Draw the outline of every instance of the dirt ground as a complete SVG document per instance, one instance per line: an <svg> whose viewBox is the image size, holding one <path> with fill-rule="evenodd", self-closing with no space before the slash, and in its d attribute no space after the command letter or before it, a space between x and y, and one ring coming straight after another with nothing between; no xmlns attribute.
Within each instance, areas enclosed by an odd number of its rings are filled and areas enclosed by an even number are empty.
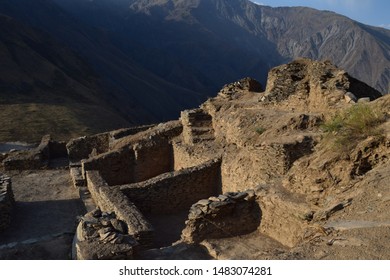
<svg viewBox="0 0 390 280"><path fill-rule="evenodd" d="M12 186L16 202L14 208L13 216L10 227L4 232L0 234L0 259L70 259L71 244L77 223L77 217L85 213L84 207L80 199L77 191L72 187L68 169L64 167L55 169L15 172L6 172L12 179Z"/></svg>

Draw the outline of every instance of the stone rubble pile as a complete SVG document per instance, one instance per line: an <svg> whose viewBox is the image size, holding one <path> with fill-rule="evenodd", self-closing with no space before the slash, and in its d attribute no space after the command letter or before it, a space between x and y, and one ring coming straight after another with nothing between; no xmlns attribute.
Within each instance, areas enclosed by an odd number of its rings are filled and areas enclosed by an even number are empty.
<svg viewBox="0 0 390 280"><path fill-rule="evenodd" d="M106 260L111 259L132 259L139 245L137 241L131 236L127 234L127 225L122 221L117 219L115 213L102 212L100 209L96 208L95 210L88 213L82 217L76 233L76 259L87 259L91 260L102 259Z"/></svg>
<svg viewBox="0 0 390 280"><path fill-rule="evenodd" d="M199 243L205 239L231 237L249 233L254 231L259 227L261 216L261 211L256 201L256 196L254 190L249 190L245 192L231 192L207 199L200 200L191 207L186 226L182 233L182 241L189 243Z"/></svg>
<svg viewBox="0 0 390 280"><path fill-rule="evenodd" d="M12 190L11 182L10 178L0 174L0 232L4 231L7 227L8 228L11 222L11 215L14 203L14 198Z"/></svg>
<svg viewBox="0 0 390 280"><path fill-rule="evenodd" d="M262 86L259 82L252 78L247 77L233 83L228 84L224 86L218 94L220 96L226 98L232 98L237 92L244 91L256 92L260 92L264 91Z"/></svg>

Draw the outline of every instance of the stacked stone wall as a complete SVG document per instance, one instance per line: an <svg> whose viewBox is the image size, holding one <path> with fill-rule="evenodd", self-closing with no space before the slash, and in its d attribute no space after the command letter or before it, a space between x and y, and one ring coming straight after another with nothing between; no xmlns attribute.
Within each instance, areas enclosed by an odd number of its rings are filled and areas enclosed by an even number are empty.
<svg viewBox="0 0 390 280"><path fill-rule="evenodd" d="M102 177L100 175L98 171L89 171L86 173L88 190L89 190L95 202L102 211L107 212L114 212L118 219L126 223L128 229L127 233L135 238L142 246L149 247L153 245L153 236L154 230L150 223L149 223L135 205L122 193L118 187L109 187Z"/></svg>
<svg viewBox="0 0 390 280"><path fill-rule="evenodd" d="M139 183L121 186L120 189L143 213L160 214L169 214L176 213L181 210L189 209L193 203L203 198L212 196L220 193L220 160L213 160L199 166L160 175L152 179Z"/></svg>
<svg viewBox="0 0 390 280"><path fill-rule="evenodd" d="M191 207L186 226L182 233L182 241L189 243L198 243L206 239L232 237L250 233L257 230L260 224L261 218L261 211L255 199L255 195L254 191L246 191L248 192L228 193L207 199L200 200Z"/></svg>

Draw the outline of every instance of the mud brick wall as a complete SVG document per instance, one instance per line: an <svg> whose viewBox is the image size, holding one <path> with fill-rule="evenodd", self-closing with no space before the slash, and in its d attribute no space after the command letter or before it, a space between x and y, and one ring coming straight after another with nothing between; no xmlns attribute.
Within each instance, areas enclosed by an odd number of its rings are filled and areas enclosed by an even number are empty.
<svg viewBox="0 0 390 280"><path fill-rule="evenodd" d="M134 237L142 246L149 247L153 244L153 238L154 230L150 223L145 218L135 205L120 191L118 187L109 187L102 177L100 175L98 171L89 171L86 173L87 181L87 185L92 197L101 210L107 212L114 212L119 220L121 220L127 224L128 230L128 234Z"/></svg>
<svg viewBox="0 0 390 280"><path fill-rule="evenodd" d="M14 198L12 190L11 182L10 178L0 174L0 232L1 232L8 228L11 222L11 215L14 203Z"/></svg>
<svg viewBox="0 0 390 280"><path fill-rule="evenodd" d="M182 210L189 209L192 204L200 199L220 193L220 160L213 160L199 166L160 175L152 179L139 183L121 186L120 189L143 213L159 214L158 213L170 214Z"/></svg>
<svg viewBox="0 0 390 280"><path fill-rule="evenodd" d="M231 237L250 233L257 230L260 224L261 218L261 211L255 199L255 191L247 191L249 192L228 193L207 199L200 200L191 207L186 226L182 233L182 241L189 243L198 243L208 238L220 238Z"/></svg>

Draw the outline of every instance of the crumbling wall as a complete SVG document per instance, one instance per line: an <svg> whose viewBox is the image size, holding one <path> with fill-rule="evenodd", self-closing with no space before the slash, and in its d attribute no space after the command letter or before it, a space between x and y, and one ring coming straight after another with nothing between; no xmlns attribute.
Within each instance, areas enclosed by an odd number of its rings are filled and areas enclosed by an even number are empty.
<svg viewBox="0 0 390 280"><path fill-rule="evenodd" d="M253 188L262 183L273 181L281 176L286 174L296 160L303 156L311 153L314 145L314 140L310 137L302 137L286 139L282 142L265 142L258 147L252 147L238 148L234 146L229 149L224 155L221 168L221 172L223 192L230 192L243 191L242 186L246 188Z"/></svg>
<svg viewBox="0 0 390 280"><path fill-rule="evenodd" d="M116 143L119 139L145 131L155 126L156 125L148 125L144 126L141 126L121 129L113 131L98 134L87 136L80 137L72 140L68 142L66 146L70 162L75 163L79 162L83 159L88 159L90 155L95 156L104 153L108 152Z"/></svg>
<svg viewBox="0 0 390 280"><path fill-rule="evenodd" d="M173 168L173 155L172 146L167 138L158 138L148 141L141 141L131 146L126 147L116 150L101 154L95 157L82 161L82 165L83 173L89 170L98 170L109 185L119 185L143 181L151 178L163 173L170 172Z"/></svg>
<svg viewBox="0 0 390 280"><path fill-rule="evenodd" d="M89 190L95 202L102 211L107 212L114 212L118 219L126 223L127 227L127 233L135 238L142 246L147 247L152 246L154 229L134 204L122 193L118 187L109 187L102 177L100 175L98 171L89 171L86 173L88 190Z"/></svg>
<svg viewBox="0 0 390 280"><path fill-rule="evenodd" d="M0 174L0 232L4 231L7 227L8 228L11 222L11 215L14 203L14 198L12 190L11 182L10 178Z"/></svg>
<svg viewBox="0 0 390 280"><path fill-rule="evenodd" d="M27 170L40 169L48 166L49 161L52 159L68 156L67 155L64 142L59 142L52 140L50 135L44 135L38 147L33 149L27 150L19 151L9 154L4 161L3 164L5 170Z"/></svg>
<svg viewBox="0 0 390 280"><path fill-rule="evenodd" d="M254 191L246 191L248 192L228 193L207 199L200 200L191 207L186 226L182 233L182 241L189 243L198 243L206 239L231 237L250 233L254 231L259 227L261 219L261 211L255 199L255 195Z"/></svg>
<svg viewBox="0 0 390 280"><path fill-rule="evenodd" d="M96 209L83 216L77 228L74 242L73 253L73 259L82 260L123 260L134 259L139 244L133 237L128 235L126 225L121 221L117 219L115 213L102 212L100 209Z"/></svg>
<svg viewBox="0 0 390 280"><path fill-rule="evenodd" d="M260 205L262 212L262 220L259 229L261 232L275 239L286 246L293 247L303 240L305 230L309 227L309 223L313 218L313 212L301 197L297 196L282 190L277 185L269 186L264 185L255 189L258 203Z"/></svg>
<svg viewBox="0 0 390 280"><path fill-rule="evenodd" d="M212 122L212 116L202 109L198 108L197 109L187 110L181 112L181 121L183 125L182 138L185 144L192 145L201 142L215 140L214 133Z"/></svg>
<svg viewBox="0 0 390 280"><path fill-rule="evenodd" d="M103 133L90 136L86 136L74 139L68 142L66 146L68 153L68 155L70 162L78 162L84 159L89 158L90 154L95 150L97 154L106 153L109 149L109 138L110 140L109 132L105 132L107 133Z"/></svg>
<svg viewBox="0 0 390 280"><path fill-rule="evenodd" d="M179 123L175 122L158 130L155 128L140 133L140 135L133 135L133 137L128 137L116 142L114 150L104 153L98 155L82 161L83 173L88 170L98 170L109 185L119 185L143 181L169 171L173 171L173 153L171 141L172 137L176 136L183 129Z"/></svg>
<svg viewBox="0 0 390 280"><path fill-rule="evenodd" d="M120 187L121 191L144 213L159 214L170 214L178 211L187 209L195 202L202 198L208 197L220 193L220 160L213 160L199 166L180 170L175 172L163 174L149 180L135 184L125 185Z"/></svg>

